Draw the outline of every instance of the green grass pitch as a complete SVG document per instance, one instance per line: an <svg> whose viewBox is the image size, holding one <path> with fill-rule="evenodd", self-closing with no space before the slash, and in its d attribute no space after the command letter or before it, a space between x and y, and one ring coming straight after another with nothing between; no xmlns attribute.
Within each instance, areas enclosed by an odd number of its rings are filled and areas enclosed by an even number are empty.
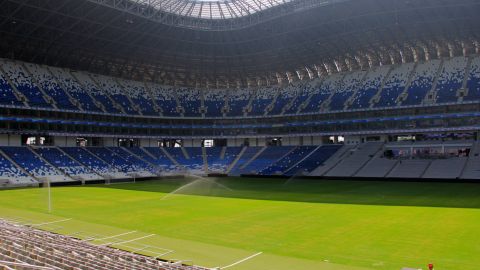
<svg viewBox="0 0 480 270"><path fill-rule="evenodd" d="M93 243L127 242L116 246L167 259L181 260L208 267L218 267L231 265L254 254L263 253L226 269L279 270L300 270L304 269L335 270L385 269L396 270L406 267L426 269L427 263L434 262L437 270L480 270L480 185L473 184L376 182L294 180L286 184L284 179L219 178L210 180L182 179L178 178L122 184L52 187L53 212L47 213L47 188L0 190L0 217L32 224L44 229L66 234L73 234L83 238L103 238L120 234L123 236L93 241ZM63 219L71 219L56 223L40 224Z"/></svg>

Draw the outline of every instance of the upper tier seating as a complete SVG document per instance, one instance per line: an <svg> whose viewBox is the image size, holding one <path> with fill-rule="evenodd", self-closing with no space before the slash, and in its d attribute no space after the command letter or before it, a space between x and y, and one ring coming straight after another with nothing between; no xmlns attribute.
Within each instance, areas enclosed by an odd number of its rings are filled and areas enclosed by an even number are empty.
<svg viewBox="0 0 480 270"><path fill-rule="evenodd" d="M261 116L265 114L267 106L271 104L277 93L279 89L274 87L261 87L263 88L258 88L252 101L251 107L251 111L248 115L257 116Z"/></svg>
<svg viewBox="0 0 480 270"><path fill-rule="evenodd" d="M6 179L9 183L9 185L29 185L38 184L38 182L18 168L10 161L2 155L0 153L0 179L2 180Z"/></svg>
<svg viewBox="0 0 480 270"><path fill-rule="evenodd" d="M376 95L389 71L390 66L383 66L374 68L368 72L364 80L359 87L359 89L356 93L351 104L350 109L366 109L370 107L372 98Z"/></svg>
<svg viewBox="0 0 480 270"><path fill-rule="evenodd" d="M297 83L297 84L288 86L283 88L277 88L279 92L275 101L272 105L271 109L268 113L268 115L278 115L282 114L283 111L286 106L287 105L297 96L301 88L301 85Z"/></svg>
<svg viewBox="0 0 480 270"><path fill-rule="evenodd" d="M315 91L316 87L316 86L319 82L318 78L317 80L307 82L304 84L299 84L296 88L295 98L294 99L289 106L285 111L285 114L290 115L295 114L300 110L300 106L305 103L311 94Z"/></svg>
<svg viewBox="0 0 480 270"><path fill-rule="evenodd" d="M380 95L379 101L373 106L378 107L393 107L398 105L397 101L399 96L402 94L405 89L409 76L412 72L415 66L415 63L409 63L403 64L394 67L386 81Z"/></svg>
<svg viewBox="0 0 480 270"><path fill-rule="evenodd" d="M306 106L301 112L308 113L318 113L323 103L327 101L328 99L341 83L343 78L343 74L335 74L326 78L322 83L317 85L314 89L313 95L311 97L309 102Z"/></svg>
<svg viewBox="0 0 480 270"><path fill-rule="evenodd" d="M103 112L102 109L97 106L95 102L89 94L87 90L82 87L78 82L71 74L68 70L60 68L50 67L50 71L69 94L79 102L82 108L86 111L99 112Z"/></svg>
<svg viewBox="0 0 480 270"><path fill-rule="evenodd" d="M144 83L136 81L126 80L119 79L119 83L121 84L128 94L132 102L136 105L143 115L157 116L160 114L155 111L154 105L146 87Z"/></svg>
<svg viewBox="0 0 480 270"><path fill-rule="evenodd" d="M468 94L464 98L465 101L476 101L480 100L480 57L476 56L478 57L473 58L470 68L469 75L467 80L467 84Z"/></svg>
<svg viewBox="0 0 480 270"><path fill-rule="evenodd" d="M71 110L79 110L79 108L72 103L68 94L62 88L57 81L52 75L49 70L45 67L30 63L26 63L25 66L33 77L34 79L48 96L52 97L55 102L56 106L60 109Z"/></svg>
<svg viewBox="0 0 480 270"><path fill-rule="evenodd" d="M216 90L215 89L211 90L206 90L204 93L204 105L207 109L206 114L204 114L208 117L219 117L223 116L222 110L226 105L226 99L228 94L228 90L226 89L220 89Z"/></svg>
<svg viewBox="0 0 480 270"><path fill-rule="evenodd" d="M272 86L256 88L222 89L204 89L163 86L156 83L147 83L122 79L59 68L41 66L33 64L0 59L0 106L8 105L38 107L54 110L80 110L88 112L171 117L214 117L271 116L284 114L311 113L403 106L439 104L462 102L480 102L480 57L474 56L468 68L469 57L458 57L442 60L433 60L422 63L410 63L393 66L384 66L373 68L367 71L354 71L338 73L310 81L295 82L284 87ZM465 84L467 89L459 91ZM466 69L470 73L465 76Z"/></svg>
<svg viewBox="0 0 480 270"><path fill-rule="evenodd" d="M346 75L345 76L340 87L334 89L334 94L332 95L330 105L329 103L330 110L335 111L339 111L344 110L346 103L354 94L356 90L359 86L365 76L366 72L364 71L355 71L357 72L352 72Z"/></svg>
<svg viewBox="0 0 480 270"><path fill-rule="evenodd" d="M54 147L40 147L38 148L34 148L35 152L51 164L71 177L75 179L84 180L96 180L103 179L78 162L62 152L58 148Z"/></svg>
<svg viewBox="0 0 480 270"><path fill-rule="evenodd" d="M87 92L104 107L107 113L121 113L121 111L116 107L112 101L101 89L90 77L88 73L78 72L72 72L73 77L74 76Z"/></svg>
<svg viewBox="0 0 480 270"><path fill-rule="evenodd" d="M180 106L183 107L184 111L184 116L189 117L197 117L201 116L200 112L201 102L200 92L199 89L189 88L177 88L176 91L177 96L180 103Z"/></svg>
<svg viewBox="0 0 480 270"><path fill-rule="evenodd" d="M124 109L124 112L131 115L138 114L133 105L130 101L129 97L131 94L118 84L114 78L101 75L91 74L91 76L104 91L118 104ZM134 90L131 92L135 92Z"/></svg>
<svg viewBox="0 0 480 270"><path fill-rule="evenodd" d="M23 105L23 102L17 98L14 92L14 90L2 73L0 71L0 104L8 105L21 106Z"/></svg>
<svg viewBox="0 0 480 270"><path fill-rule="evenodd" d="M36 178L42 180L47 179L52 182L59 182L72 181L72 179L68 177L47 163L36 155L29 149L25 147L1 147L1 150L7 155L16 163Z"/></svg>
<svg viewBox="0 0 480 270"><path fill-rule="evenodd" d="M436 101L438 103L446 103L457 102L458 98L457 96L457 92L462 86L465 76L465 71L467 63L467 58L463 57L455 57L455 58L444 60L443 66L439 76L438 81L436 88L436 94L437 92Z"/></svg>
<svg viewBox="0 0 480 270"><path fill-rule="evenodd" d="M171 87L166 87L156 84L150 83L146 83L147 87L150 89L155 103L159 105L162 111L163 116L173 117L176 116L180 116L180 114L177 110L178 105L176 99L175 94L175 90Z"/></svg>
<svg viewBox="0 0 480 270"><path fill-rule="evenodd" d="M402 105L420 105L423 101L428 92L432 89L436 74L441 62L440 60L432 60L427 62L418 64L413 75L411 83L407 91L407 98L402 103Z"/></svg>
<svg viewBox="0 0 480 270"><path fill-rule="evenodd" d="M253 90L251 89L239 88L241 89L237 89L230 91L228 98L228 102L229 110L227 114L227 116L243 116L243 109L248 105L253 92Z"/></svg>
<svg viewBox="0 0 480 270"><path fill-rule="evenodd" d="M31 77L19 62L14 62L5 60L1 60L0 63L1 64L6 76L8 76L10 80L18 91L24 95L28 100L29 106L34 107L39 107L50 108L52 107L45 99L43 94L37 86L33 82Z"/></svg>

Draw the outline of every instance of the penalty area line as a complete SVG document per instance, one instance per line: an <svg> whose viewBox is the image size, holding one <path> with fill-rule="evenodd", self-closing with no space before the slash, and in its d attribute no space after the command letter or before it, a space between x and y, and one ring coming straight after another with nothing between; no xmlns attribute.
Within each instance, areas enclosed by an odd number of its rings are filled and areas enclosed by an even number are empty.
<svg viewBox="0 0 480 270"><path fill-rule="evenodd" d="M252 255L238 261L226 266L215 268L213 269L226 269L237 265L253 258L258 256L262 254L264 252L259 252L257 253Z"/></svg>
<svg viewBox="0 0 480 270"><path fill-rule="evenodd" d="M134 239L128 240L117 242L113 242L100 245L101 246L119 245L120 245L133 242L147 238L148 238L156 235L154 234L149 234L151 235L142 236L144 237L139 237Z"/></svg>
<svg viewBox="0 0 480 270"><path fill-rule="evenodd" d="M114 238L130 234L138 232L136 231L131 231L129 232L123 233L115 235L99 238L87 240L90 241L98 241Z"/></svg>
<svg viewBox="0 0 480 270"><path fill-rule="evenodd" d="M54 221L41 223L35 224L31 224L28 226L41 226L57 223L65 222L73 219L71 218L69 218L67 219L58 220Z"/></svg>

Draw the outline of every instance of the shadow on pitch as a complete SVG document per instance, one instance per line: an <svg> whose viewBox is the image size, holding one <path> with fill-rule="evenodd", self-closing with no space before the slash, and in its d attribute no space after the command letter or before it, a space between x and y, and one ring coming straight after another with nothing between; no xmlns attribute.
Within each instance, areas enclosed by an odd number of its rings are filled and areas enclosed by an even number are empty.
<svg viewBox="0 0 480 270"><path fill-rule="evenodd" d="M472 183L433 183L399 182L353 181L298 179L293 180L279 179L264 179L231 177L232 178L213 178L213 180L203 181L193 178L163 179L111 185L94 185L106 188L160 193L223 197L228 198L317 203L348 204L371 205L399 206L436 207L467 208L480 208L480 185Z"/></svg>

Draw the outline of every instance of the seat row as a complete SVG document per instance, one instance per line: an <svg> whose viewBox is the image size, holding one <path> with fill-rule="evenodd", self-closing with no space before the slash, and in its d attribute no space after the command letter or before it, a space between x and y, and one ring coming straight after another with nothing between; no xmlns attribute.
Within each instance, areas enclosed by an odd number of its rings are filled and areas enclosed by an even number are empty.
<svg viewBox="0 0 480 270"><path fill-rule="evenodd" d="M321 79L305 82L299 82L283 87L271 87L228 89L203 89L165 86L153 83L133 81L89 73L8 60L0 58L0 105L9 106L23 106L56 110L64 110L118 114L173 117L230 117L279 115L305 113L317 113L325 111L363 110L404 106L413 106L480 101L480 56L433 59L427 62L378 67L367 70L339 73Z"/></svg>
<svg viewBox="0 0 480 270"><path fill-rule="evenodd" d="M318 147L314 146L238 147L213 147L209 148L195 147L160 148L156 147L64 147L6 146L0 147L0 179L10 185L33 185L47 181L52 182L87 181L154 177L156 176L186 174L205 175L210 173L236 175L244 174L281 175L308 174L334 153L331 149L339 150L340 146L332 145Z"/></svg>
<svg viewBox="0 0 480 270"><path fill-rule="evenodd" d="M108 270L117 269L148 270L152 269L161 270L182 270L186 269L199 270L207 269L206 268L162 261L153 258L132 253L104 245L95 245L86 241L70 237L52 233L0 220L0 269L75 269L98 270L103 269Z"/></svg>

